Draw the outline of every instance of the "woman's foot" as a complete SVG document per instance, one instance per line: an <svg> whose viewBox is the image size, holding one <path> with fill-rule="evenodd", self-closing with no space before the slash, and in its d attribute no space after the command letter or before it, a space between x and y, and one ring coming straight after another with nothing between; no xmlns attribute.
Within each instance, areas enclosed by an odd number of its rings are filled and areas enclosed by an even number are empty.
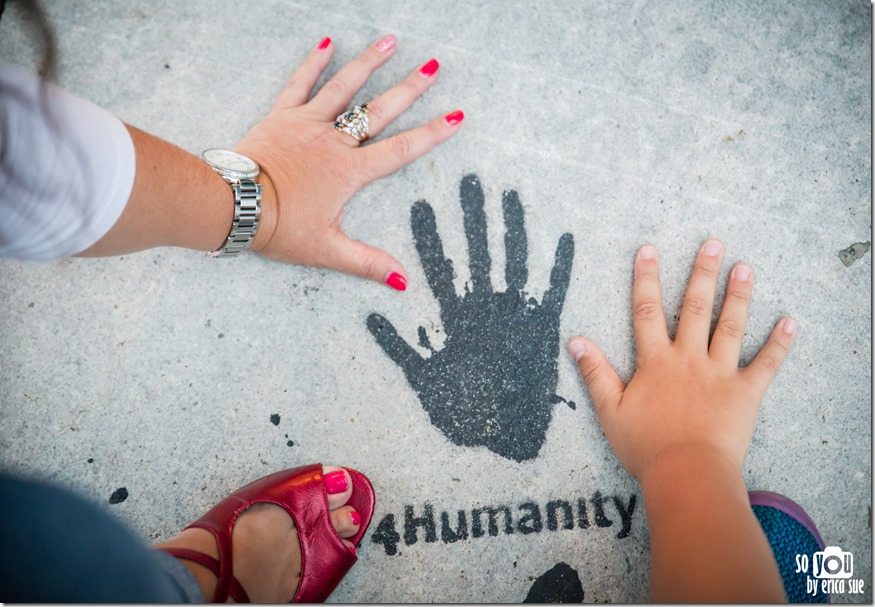
<svg viewBox="0 0 875 607"><path fill-rule="evenodd" d="M285 509L273 503L257 503L242 513L237 519L232 536L234 574L253 603L290 602L295 595L301 576L301 551L296 528ZM331 466L322 467L331 519L335 530L340 538L349 538L356 534L361 522L359 514L347 504L353 488L349 474L342 468ZM194 550L219 559L219 550L214 534L202 528L188 528L164 543L152 547L158 549L172 548ZM179 559L193 574L207 600L214 596L217 577L207 568L190 560ZM341 540L355 554L355 548L350 541Z"/></svg>

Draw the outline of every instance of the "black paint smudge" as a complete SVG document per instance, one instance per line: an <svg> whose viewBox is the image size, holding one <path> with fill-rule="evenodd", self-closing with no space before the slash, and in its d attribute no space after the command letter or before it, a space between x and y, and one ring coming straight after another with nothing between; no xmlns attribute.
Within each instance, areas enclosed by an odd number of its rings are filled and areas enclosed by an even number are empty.
<svg viewBox="0 0 875 607"><path fill-rule="evenodd" d="M577 571L564 562L560 562L537 579L532 585L523 603L582 603L584 599L584 592Z"/></svg>
<svg viewBox="0 0 875 607"><path fill-rule="evenodd" d="M109 499L109 504L116 504L124 502L128 497L128 492L125 487L121 487L113 492Z"/></svg>
<svg viewBox="0 0 875 607"><path fill-rule="evenodd" d="M465 175L460 184L460 197L469 252L471 284L462 298L455 295L453 263L445 257L431 206L423 200L412 206L411 225L415 244L432 292L438 301L446 340L440 352L433 349L423 326L418 330L419 344L433 353L425 359L397 334L391 322L375 312L367 318L367 327L388 356L400 366L434 425L458 446L484 446L500 456L520 462L535 458L543 444L554 404L564 401L554 393L558 379L559 321L570 277L574 248L573 235L564 233L558 243L548 289L540 304L523 291L528 278L526 233L522 206L515 190L503 192L506 259L505 274L508 287L505 292L495 292L491 285L483 192L477 175Z"/></svg>
<svg viewBox="0 0 875 607"><path fill-rule="evenodd" d="M280 423L281 419L279 414L275 413L270 415L270 421L273 425L278 426Z"/></svg>

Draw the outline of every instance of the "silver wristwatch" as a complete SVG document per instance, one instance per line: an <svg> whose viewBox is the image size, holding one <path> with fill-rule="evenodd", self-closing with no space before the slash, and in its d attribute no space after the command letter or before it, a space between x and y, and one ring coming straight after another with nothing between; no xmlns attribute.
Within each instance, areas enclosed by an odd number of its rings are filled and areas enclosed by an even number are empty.
<svg viewBox="0 0 875 607"><path fill-rule="evenodd" d="M244 251L251 243L258 230L261 211L262 185L254 182L260 173L260 167L255 161L237 152L221 149L209 149L202 152L202 157L231 187L234 197L234 216L231 228L224 246L206 254L211 257L233 257Z"/></svg>

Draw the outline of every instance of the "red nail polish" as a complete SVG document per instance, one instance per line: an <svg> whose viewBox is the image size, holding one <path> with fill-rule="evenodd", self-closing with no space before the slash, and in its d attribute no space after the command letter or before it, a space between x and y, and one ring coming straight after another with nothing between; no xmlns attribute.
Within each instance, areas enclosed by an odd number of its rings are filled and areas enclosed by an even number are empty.
<svg viewBox="0 0 875 607"><path fill-rule="evenodd" d="M356 548L353 546L352 545L349 549L352 553L353 555L357 556Z"/></svg>
<svg viewBox="0 0 875 607"><path fill-rule="evenodd" d="M359 526L361 522L361 518L359 514L355 511L350 511L350 515L353 525L358 526Z"/></svg>
<svg viewBox="0 0 875 607"><path fill-rule="evenodd" d="M331 41L330 37L325 37L319 44L317 48L319 50L323 50L329 46L331 42Z"/></svg>
<svg viewBox="0 0 875 607"><path fill-rule="evenodd" d="M432 76L439 68L439 64L436 59L432 59L421 67L419 71L422 76L428 77Z"/></svg>
<svg viewBox="0 0 875 607"><path fill-rule="evenodd" d="M405 291L407 286L407 282L404 277L397 273L393 272L388 275L385 280L386 284L395 289L399 291Z"/></svg>
<svg viewBox="0 0 875 607"><path fill-rule="evenodd" d="M464 114L460 109L449 114L444 117L445 122L450 126L454 126L464 120Z"/></svg>
<svg viewBox="0 0 875 607"><path fill-rule="evenodd" d="M324 483L328 494L335 494L345 492L348 487L346 476L343 470L339 470L326 474L324 477Z"/></svg>

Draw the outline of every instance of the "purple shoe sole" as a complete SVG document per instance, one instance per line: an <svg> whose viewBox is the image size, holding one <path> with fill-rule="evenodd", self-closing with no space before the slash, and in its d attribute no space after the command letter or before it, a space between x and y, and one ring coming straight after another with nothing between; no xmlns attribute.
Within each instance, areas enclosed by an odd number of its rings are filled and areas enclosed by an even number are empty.
<svg viewBox="0 0 875 607"><path fill-rule="evenodd" d="M763 491L752 491L748 493L751 506L762 506L771 507L783 512L790 516L804 526L812 535L816 540L821 550L825 548L826 544L822 539L814 523L804 510L797 503L782 495L773 492Z"/></svg>

